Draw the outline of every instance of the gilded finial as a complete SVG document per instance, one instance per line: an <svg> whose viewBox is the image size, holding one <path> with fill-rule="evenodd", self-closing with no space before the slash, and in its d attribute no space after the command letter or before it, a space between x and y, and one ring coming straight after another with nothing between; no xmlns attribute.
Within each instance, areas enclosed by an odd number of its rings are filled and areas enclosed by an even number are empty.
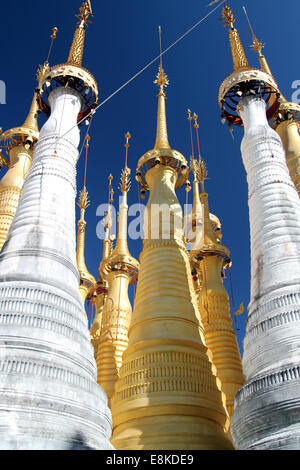
<svg viewBox="0 0 300 470"><path fill-rule="evenodd" d="M83 52L85 36L85 27L87 27L89 23L93 23L89 19L92 15L90 3L89 1L85 1L82 5L79 10L79 14L75 15L79 20L76 25L78 25L75 32L72 45L70 50L68 59L67 64L81 67L82 61Z"/></svg>
<svg viewBox="0 0 300 470"><path fill-rule="evenodd" d="M149 187L146 179L146 175L150 169L162 164L174 168L177 174L176 189L182 186L187 180L189 171L186 159L180 152L171 148L168 138L166 111L166 98L164 88L169 83L166 75L163 70L162 63L161 30L159 26L160 54L160 61L158 74L155 82L159 87L158 99L156 137L154 148L143 155L138 162L136 174L136 179L141 186L142 186L140 194L142 199L144 199L146 191Z"/></svg>
<svg viewBox="0 0 300 470"><path fill-rule="evenodd" d="M45 61L43 65L39 65L39 67L37 71L36 77L37 77L38 84L40 85L41 81L45 78L47 74L50 70L50 67L47 61Z"/></svg>
<svg viewBox="0 0 300 470"><path fill-rule="evenodd" d="M88 135L86 135L85 140L85 148L88 149L89 147L90 136Z"/></svg>
<svg viewBox="0 0 300 470"><path fill-rule="evenodd" d="M85 211L89 206L90 204L89 195L88 197L88 192L86 189L86 187L84 187L80 192L79 199L77 203L77 204L81 210Z"/></svg>
<svg viewBox="0 0 300 470"><path fill-rule="evenodd" d="M57 26L56 28L55 26L52 31L51 39L56 39L57 34L58 30Z"/></svg>
<svg viewBox="0 0 300 470"><path fill-rule="evenodd" d="M158 31L159 32L160 52L160 59L159 70L155 80L154 83L160 86L161 90L161 92L163 92L163 88L169 84L169 81L166 74L165 73L162 64L162 43L161 38L162 30L160 25Z"/></svg>
<svg viewBox="0 0 300 470"><path fill-rule="evenodd" d="M249 68L249 65L238 33L234 25L236 20L235 16L235 12L231 10L229 6L225 4L222 10L222 16L220 19L224 24L225 27L228 26L230 27L229 35L232 54L234 68L234 72Z"/></svg>
<svg viewBox="0 0 300 470"><path fill-rule="evenodd" d="M233 29L234 28L234 24L236 20L235 16L235 11L232 11L228 5L225 5L222 10L222 16L220 19L220 21L224 22L224 27L229 26Z"/></svg>
<svg viewBox="0 0 300 470"><path fill-rule="evenodd" d="M128 148L129 146L129 141L131 138L131 136L129 132L128 131L125 135L126 140L125 147Z"/></svg>
<svg viewBox="0 0 300 470"><path fill-rule="evenodd" d="M108 232L112 226L112 220L111 207L113 203L114 199L114 191L112 185L113 176L110 174L108 178L109 183L108 186L108 209L105 214L103 221L104 226L108 235Z"/></svg>
<svg viewBox="0 0 300 470"><path fill-rule="evenodd" d="M257 36L253 36L253 43L250 47L254 49L260 56L261 54L261 52L265 45L264 43L257 41L259 40L255 37Z"/></svg>
<svg viewBox="0 0 300 470"><path fill-rule="evenodd" d="M108 178L109 180L108 188L109 192L108 203L108 210L105 212L103 221L102 222L105 228L106 234L106 238L108 241L109 237L109 232L112 226L112 222L111 206L113 202L113 198L114 192L112 188L112 184L113 176L110 174ZM105 259L108 255L107 253L107 256L104 256Z"/></svg>
<svg viewBox="0 0 300 470"><path fill-rule="evenodd" d="M205 162L202 160L200 160L199 163L199 167L198 178L201 184L202 191L203 193L205 192L204 187L204 182L207 178L208 173Z"/></svg>
<svg viewBox="0 0 300 470"><path fill-rule="evenodd" d="M192 155L191 153L191 158L194 159L194 149L193 140L192 125L192 121L191 110L189 109L187 110L189 125L190 133L191 147ZM194 175L195 177L195 174Z"/></svg>
<svg viewBox="0 0 300 470"><path fill-rule="evenodd" d="M79 12L75 17L79 19L79 22L77 23L82 29L85 25L87 28L88 24L90 24L93 22L92 21L88 19L93 15L90 0L86 0L82 5L79 10Z"/></svg>
<svg viewBox="0 0 300 470"><path fill-rule="evenodd" d="M128 131L125 135L126 142L124 146L125 146L126 150L125 159L125 169L127 169L128 150L128 149L130 145L129 146L129 141L131 138L131 136L129 132Z"/></svg>
<svg viewBox="0 0 300 470"><path fill-rule="evenodd" d="M130 173L130 170L127 166L126 168L122 170L122 172L120 180L119 188L122 193L127 192L130 190L131 185L131 181L129 177Z"/></svg>
<svg viewBox="0 0 300 470"><path fill-rule="evenodd" d="M114 197L114 190L112 188L112 184L113 176L110 174L108 178L109 182L108 186L109 190L109 204L112 204L114 200L113 195Z"/></svg>
<svg viewBox="0 0 300 470"><path fill-rule="evenodd" d="M197 129L199 128L199 125L197 121L198 119L198 114L197 116L195 112L193 116L194 124L194 128Z"/></svg>
<svg viewBox="0 0 300 470"><path fill-rule="evenodd" d="M200 170L198 161L192 156L190 159L190 166L192 173L193 171L194 177L194 181L197 181L199 176L199 172Z"/></svg>
<svg viewBox="0 0 300 470"><path fill-rule="evenodd" d="M49 60L53 45L54 41L55 40L57 35L58 29L59 28L55 27L52 29L52 33L50 37L51 39L51 41L48 53L47 58L44 63L44 66L48 66L49 69Z"/></svg>
<svg viewBox="0 0 300 470"><path fill-rule="evenodd" d="M124 146L125 146L126 150L125 163L125 167L122 171L121 177L120 179L119 190L123 193L128 192L130 189L131 185L130 176L129 178L131 171L129 167L128 169L127 162L128 157L129 139L132 137L128 131L125 135L126 142Z"/></svg>
<svg viewBox="0 0 300 470"><path fill-rule="evenodd" d="M154 82L156 84L160 86L161 90L162 92L163 90L163 88L169 84L169 81L167 76L164 71L164 70L160 64L159 69L159 71Z"/></svg>
<svg viewBox="0 0 300 470"><path fill-rule="evenodd" d="M162 57L160 58L159 71L155 81L153 82L160 86L160 90L158 96L159 100L158 103L157 126L157 132L156 141L154 149L160 149L165 148L169 149L170 147L168 140L167 129L166 115L165 104L165 96L164 87L168 85L169 83L167 76L164 71L162 65ZM160 54L162 54L161 43L161 27L159 27L160 50Z"/></svg>
<svg viewBox="0 0 300 470"><path fill-rule="evenodd" d="M265 45L264 43L258 41L258 40L255 34L250 21L245 7L243 7L244 12L248 23L249 25L253 40L253 43L250 47L253 49L261 56L261 52Z"/></svg>

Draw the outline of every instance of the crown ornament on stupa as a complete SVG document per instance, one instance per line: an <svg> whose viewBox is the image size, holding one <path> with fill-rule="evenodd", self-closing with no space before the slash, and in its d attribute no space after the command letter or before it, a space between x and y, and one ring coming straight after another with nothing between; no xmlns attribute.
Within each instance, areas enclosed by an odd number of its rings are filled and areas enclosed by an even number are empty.
<svg viewBox="0 0 300 470"><path fill-rule="evenodd" d="M218 99L219 105L222 111L221 116L223 122L227 121L228 125L243 125L242 121L237 111L240 100L249 95L253 95L258 96L266 101L267 115L268 117L272 116L279 104L277 98L271 107L269 104L271 95L279 96L278 87L273 77L268 73L259 69L251 67L248 62L239 34L235 26L236 19L234 11L224 2L225 4L222 10L222 16L220 19L224 24L224 26L229 28L229 39L233 63L233 73L223 81L219 90Z"/></svg>
<svg viewBox="0 0 300 470"><path fill-rule="evenodd" d="M271 104L278 100L279 104L272 118L271 124L275 127L281 122L285 120L292 120L298 121L300 116L300 105L297 103L288 101L284 96L279 90L278 96L271 96ZM273 76L270 68L266 58L262 52L262 50L265 46L265 44L259 41L256 36L253 29L251 24L245 7L243 7L244 12L249 25L252 36L253 41L250 47L258 54L259 61L262 71L269 74L271 76Z"/></svg>
<svg viewBox="0 0 300 470"><path fill-rule="evenodd" d="M81 111L78 117L78 122L91 114L97 105L98 97L98 88L96 80L90 72L82 66L86 27L92 22L90 19L93 15L91 4L90 0L84 1L79 9L79 13L75 15L78 20L76 29L74 34L67 61L64 63L50 67L45 63L40 72L39 94L38 98L40 109L48 115L50 114L50 109L43 96L48 97L53 89L60 86L69 87L75 89L82 95L83 103Z"/></svg>

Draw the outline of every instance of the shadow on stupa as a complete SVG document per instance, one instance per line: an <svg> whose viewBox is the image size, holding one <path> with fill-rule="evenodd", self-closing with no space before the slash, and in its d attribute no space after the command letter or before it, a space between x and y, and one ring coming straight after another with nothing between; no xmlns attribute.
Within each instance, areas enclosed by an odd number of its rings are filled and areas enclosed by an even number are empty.
<svg viewBox="0 0 300 470"><path fill-rule="evenodd" d="M95 450L87 444L84 437L82 433L78 432L72 439L70 443L70 446L65 450Z"/></svg>

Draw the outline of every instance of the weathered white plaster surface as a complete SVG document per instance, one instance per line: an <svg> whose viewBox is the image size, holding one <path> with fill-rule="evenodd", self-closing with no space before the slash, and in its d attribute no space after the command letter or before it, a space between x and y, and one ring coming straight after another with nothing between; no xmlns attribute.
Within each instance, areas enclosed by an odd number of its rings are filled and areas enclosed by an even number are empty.
<svg viewBox="0 0 300 470"><path fill-rule="evenodd" d="M50 94L51 115L42 129L16 215L10 228L7 240L0 254L0 449L60 449L83 448L110 449L111 416L103 390L96 384L96 367L86 319L78 288L79 282L75 256L75 212L77 147L80 139L79 130L76 124L81 105L81 97L77 92L68 88L57 88ZM63 135L74 126L73 132ZM57 136L63 136L57 143Z"/></svg>
<svg viewBox="0 0 300 470"><path fill-rule="evenodd" d="M290 178L281 141L276 132L268 126L264 101L254 96L242 99L238 110L246 129L241 147L249 188L249 201L251 244L251 294L244 343L243 364L246 382L237 395L235 401L235 409L231 426L231 431L235 446L239 449L300 449L300 274L300 206L299 197L293 183Z"/></svg>

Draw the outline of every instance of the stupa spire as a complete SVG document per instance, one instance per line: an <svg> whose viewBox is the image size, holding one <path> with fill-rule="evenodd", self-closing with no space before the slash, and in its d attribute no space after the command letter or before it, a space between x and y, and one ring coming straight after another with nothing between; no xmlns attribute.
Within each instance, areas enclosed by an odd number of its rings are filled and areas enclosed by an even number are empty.
<svg viewBox="0 0 300 470"><path fill-rule="evenodd" d="M244 12L252 35L253 42L251 46L252 49L257 53L259 57L259 61L261 66L261 70L268 74L272 76L272 74L266 59L264 55L262 53L262 49L264 48L265 44L258 40L254 32L252 25L250 21L245 7L243 7Z"/></svg>
<svg viewBox="0 0 300 470"><path fill-rule="evenodd" d="M160 61L158 73L155 82L159 87L158 101L157 122L157 129L156 140L155 144L154 149L162 149L166 148L170 149L169 140L168 142L167 125L166 112L165 101L166 97L164 89L169 83L167 76L164 71L162 64L161 29L159 26L160 55Z"/></svg>
<svg viewBox="0 0 300 470"><path fill-rule="evenodd" d="M192 233L189 233L189 242L193 243L197 242L197 237L199 234L198 226L202 224L202 207L200 199L199 184L199 163L194 154L193 136L192 129L192 122L193 118L191 114L191 109L187 109L190 132L191 144L191 148L192 152L190 159L190 168L194 176L193 183L193 201L191 217Z"/></svg>
<svg viewBox="0 0 300 470"><path fill-rule="evenodd" d="M34 132L39 133L38 123L37 121L38 109L39 109L37 101L37 93L35 92L33 96L33 97L30 109L26 119L22 127L33 131Z"/></svg>
<svg viewBox="0 0 300 470"><path fill-rule="evenodd" d="M216 240L215 235L211 227L209 207L208 199L208 195L205 189L205 183L204 183L206 179L208 174L205 162L201 159L199 163L199 168L198 177L200 182L201 188L200 200L203 208L203 245L208 248L214 245Z"/></svg>
<svg viewBox="0 0 300 470"><path fill-rule="evenodd" d="M130 176L131 171L127 164L127 155L129 144L129 140L131 136L128 131L125 136L126 141L125 145L126 151L126 155L125 166L122 171L120 180L119 189L122 195L121 200L119 211L118 233L114 250L113 255L123 256L130 257L127 241L127 215L128 211L127 200L127 194L130 189L131 185Z"/></svg>
<svg viewBox="0 0 300 470"><path fill-rule="evenodd" d="M223 21L225 27L229 25L229 37L232 55L234 72L240 71L242 70L246 70L250 68L248 63L244 49L239 34L237 30L234 26L236 19L233 12L228 5L223 6L221 21Z"/></svg>
<svg viewBox="0 0 300 470"><path fill-rule="evenodd" d="M88 192L85 186L84 186L80 193L78 202L77 203L80 209L80 217L78 221L76 258L78 271L80 276L80 285L79 289L81 297L84 303L87 297L92 290L96 283L94 276L90 274L86 266L85 259L85 240L86 226L85 213L90 204L90 201L88 196Z"/></svg>
<svg viewBox="0 0 300 470"><path fill-rule="evenodd" d="M115 386L122 363L123 353L126 349L128 344L128 332L130 324L132 312L132 308L128 296L128 291L129 283L134 281L139 268L139 263L131 255L128 248L127 239L127 215L128 211L127 198L127 194L130 188L130 170L127 165L127 159L130 135L128 131L125 136L126 141L125 146L126 150L125 165L121 175L119 188L122 195L120 199L118 233L115 247L112 253L103 261L101 270L104 276L107 276L108 288L107 297L103 309L101 331L97 350L98 382L106 392L109 402L113 395Z"/></svg>
<svg viewBox="0 0 300 470"><path fill-rule="evenodd" d="M95 359L97 359L102 323L103 309L107 298L108 290L108 282L106 268L106 262L112 251L112 242L110 234L112 225L112 207L114 196L113 185L112 187L113 176L110 174L108 178L108 208L103 221L105 232L103 243L102 258L99 267L99 277L96 284L96 288L94 293L95 297L95 314L90 332L91 336L91 341L93 345ZM98 375L98 381L99 379L99 373Z"/></svg>
<svg viewBox="0 0 300 470"><path fill-rule="evenodd" d="M88 0L83 3L79 10L79 13L74 16L79 19L77 28L76 29L74 35L67 62L67 64L71 65L80 66L81 68L84 47L85 35L85 30L88 24L92 22L89 18L92 16L92 10L90 1Z"/></svg>

